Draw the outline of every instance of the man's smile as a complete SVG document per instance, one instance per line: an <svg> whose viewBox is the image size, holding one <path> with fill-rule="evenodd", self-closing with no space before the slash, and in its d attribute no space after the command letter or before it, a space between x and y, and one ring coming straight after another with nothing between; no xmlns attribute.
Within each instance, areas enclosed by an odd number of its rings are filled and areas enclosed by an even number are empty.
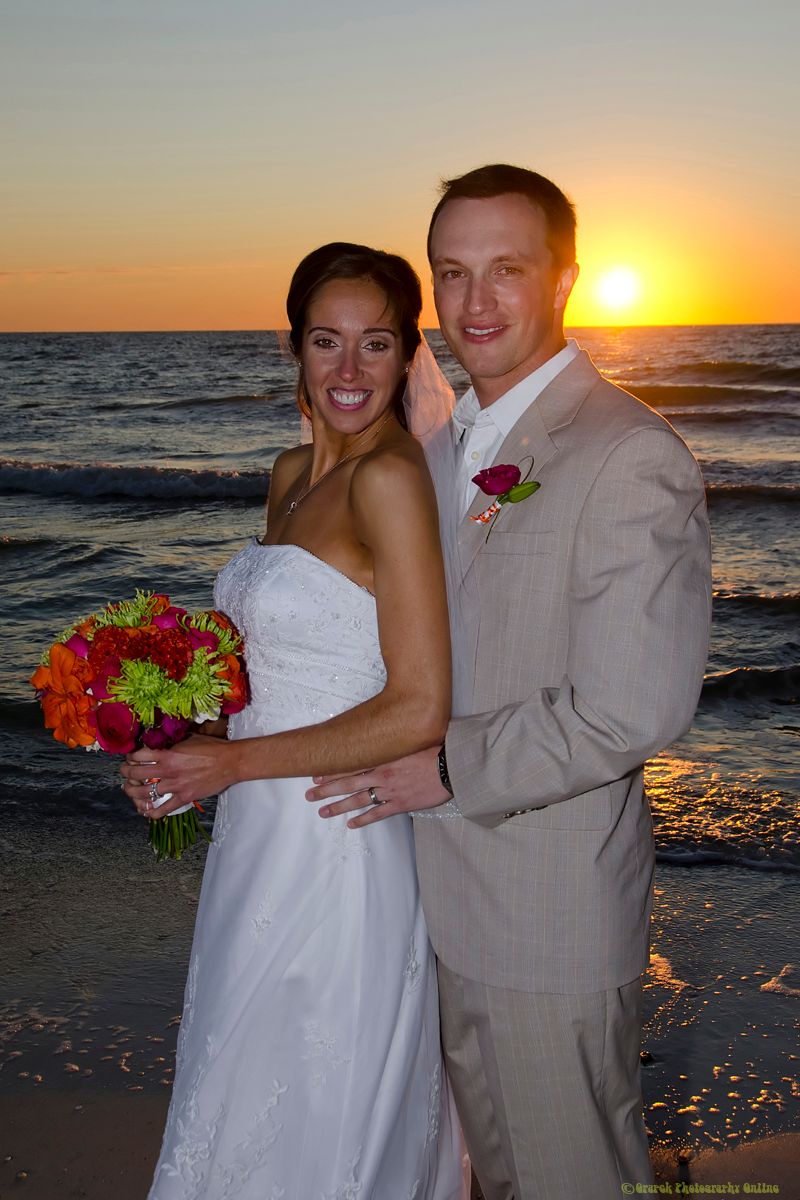
<svg viewBox="0 0 800 1200"><path fill-rule="evenodd" d="M474 343L483 343L504 332L507 326L502 325L482 326L477 326L473 325L464 327L463 332L466 338Z"/></svg>

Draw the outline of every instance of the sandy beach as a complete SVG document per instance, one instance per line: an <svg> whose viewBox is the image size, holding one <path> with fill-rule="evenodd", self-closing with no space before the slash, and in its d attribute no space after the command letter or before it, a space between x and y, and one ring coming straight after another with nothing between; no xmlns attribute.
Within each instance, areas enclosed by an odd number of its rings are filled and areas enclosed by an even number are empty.
<svg viewBox="0 0 800 1200"><path fill-rule="evenodd" d="M201 854L161 866L141 864L144 831L136 819L122 837L86 853L94 834L102 836L102 813L93 831L66 816L50 854L32 881L30 858L18 854L0 886L9 951L3 1003L0 1005L0 1196L143 1199L150 1181L168 1104L176 1035L202 861ZM646 981L643 1081L654 1158L661 1180L683 1184L748 1185L750 1193L800 1200L797 930L800 927L800 893L794 876L726 867L695 870L661 864L657 874L651 968ZM82 872L80 887L74 881L77 858ZM781 1190L754 1192L755 1184Z"/></svg>
<svg viewBox="0 0 800 1200"><path fill-rule="evenodd" d="M0 1161L0 1198L24 1197L28 1200L55 1200L60 1197L87 1200L143 1200L150 1184L166 1111L167 1098L107 1091L84 1096L78 1103L75 1095L54 1091L33 1095L0 1098L0 1127L3 1131ZM660 1149L654 1156L660 1195L711 1195L727 1197L747 1194L780 1196L781 1200L797 1200L800 1195L800 1133L778 1135L722 1152L711 1150L679 1160L675 1154ZM473 1188L474 1200L481 1196L478 1187ZM654 1194L641 1190L630 1194Z"/></svg>

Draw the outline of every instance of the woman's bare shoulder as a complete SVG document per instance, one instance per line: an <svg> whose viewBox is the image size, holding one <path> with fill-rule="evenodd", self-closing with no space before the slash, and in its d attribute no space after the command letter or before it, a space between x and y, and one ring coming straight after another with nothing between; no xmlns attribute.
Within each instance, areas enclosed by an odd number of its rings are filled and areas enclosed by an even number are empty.
<svg viewBox="0 0 800 1200"><path fill-rule="evenodd" d="M375 488L390 486L418 489L430 487L430 477L424 453L418 441L410 435L404 434L374 449L359 459L353 472L352 486L356 488Z"/></svg>
<svg viewBox="0 0 800 1200"><path fill-rule="evenodd" d="M352 475L350 489L351 502L357 516L370 520L370 514L383 514L383 521L387 520L389 512L404 512L409 518L412 513L436 512L436 504L433 486L422 448L414 438L405 435L377 448L359 459Z"/></svg>
<svg viewBox="0 0 800 1200"><path fill-rule="evenodd" d="M309 465L311 458L312 448L310 444L305 444L292 447L280 453L275 460L271 469L270 482L270 489L280 494L290 486Z"/></svg>

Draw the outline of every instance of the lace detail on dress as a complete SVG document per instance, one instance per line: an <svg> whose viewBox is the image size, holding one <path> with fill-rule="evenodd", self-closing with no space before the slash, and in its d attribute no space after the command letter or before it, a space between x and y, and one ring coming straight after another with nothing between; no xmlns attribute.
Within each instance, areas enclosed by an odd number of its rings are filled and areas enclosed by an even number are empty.
<svg viewBox="0 0 800 1200"><path fill-rule="evenodd" d="M371 856L371 851L367 837L362 829L356 829L352 830L347 827L345 820L333 826L331 838L338 849L338 861L343 863L353 858Z"/></svg>
<svg viewBox="0 0 800 1200"><path fill-rule="evenodd" d="M337 1054L337 1043L334 1035L323 1032L318 1022L307 1022L303 1029L307 1050L302 1056L302 1060L311 1063L311 1083L314 1088L325 1085L328 1072L348 1063L350 1059Z"/></svg>
<svg viewBox="0 0 800 1200"><path fill-rule="evenodd" d="M219 796L217 803L216 815L212 832L212 845L220 846L231 826L230 804L227 795L224 794Z"/></svg>
<svg viewBox="0 0 800 1200"><path fill-rule="evenodd" d="M422 970L417 954L415 935L412 935L403 974L408 986L408 991L413 992L420 986Z"/></svg>
<svg viewBox="0 0 800 1200"><path fill-rule="evenodd" d="M199 964L197 959L193 957L190 963L184 995L184 1004L180 1022L178 1038L178 1049L182 1048L183 1043L189 1035L190 1029L193 1021L197 979Z"/></svg>
<svg viewBox="0 0 800 1200"><path fill-rule="evenodd" d="M251 931L257 941L271 925L275 914L270 894L266 893L260 904L254 916L250 919Z"/></svg>
<svg viewBox="0 0 800 1200"><path fill-rule="evenodd" d="M283 1085L277 1080L273 1080L272 1092L263 1108L254 1119L245 1138L234 1147L235 1159L216 1172L223 1190L219 1200L230 1200L241 1192L253 1172L264 1165L263 1160L278 1138L284 1127L275 1119L275 1111L282 1095L288 1091L288 1085ZM284 1190L273 1186L271 1194L276 1200L284 1194Z"/></svg>
<svg viewBox="0 0 800 1200"><path fill-rule="evenodd" d="M425 1145L429 1146L437 1140L439 1131L441 1114L442 1092L442 1070L441 1065L437 1064L432 1075L429 1093L427 1131Z"/></svg>
<svg viewBox="0 0 800 1200"><path fill-rule="evenodd" d="M360 1161L364 1149L360 1145L348 1166L348 1179L337 1187L334 1191L325 1194L324 1200L358 1200L362 1190L362 1183L358 1181L357 1177Z"/></svg>
<svg viewBox="0 0 800 1200"><path fill-rule="evenodd" d="M172 1154L160 1161L152 1191L157 1194L160 1175L179 1178L183 1186L183 1195L188 1200L200 1195L218 1134L219 1125L226 1111L221 1101L211 1119L202 1119L200 1115L198 1097L206 1073L214 1055L214 1048L211 1038L207 1036L203 1052L192 1073L181 1101L171 1105L165 1131L164 1145L172 1145Z"/></svg>

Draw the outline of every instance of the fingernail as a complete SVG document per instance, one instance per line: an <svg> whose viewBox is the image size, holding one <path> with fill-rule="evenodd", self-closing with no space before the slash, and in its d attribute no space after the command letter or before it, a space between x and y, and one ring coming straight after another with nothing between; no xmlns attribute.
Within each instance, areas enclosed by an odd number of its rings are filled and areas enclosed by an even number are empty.
<svg viewBox="0 0 800 1200"><path fill-rule="evenodd" d="M320 817L326 818L330 816L330 809L325 807L319 809L319 813Z"/></svg>

